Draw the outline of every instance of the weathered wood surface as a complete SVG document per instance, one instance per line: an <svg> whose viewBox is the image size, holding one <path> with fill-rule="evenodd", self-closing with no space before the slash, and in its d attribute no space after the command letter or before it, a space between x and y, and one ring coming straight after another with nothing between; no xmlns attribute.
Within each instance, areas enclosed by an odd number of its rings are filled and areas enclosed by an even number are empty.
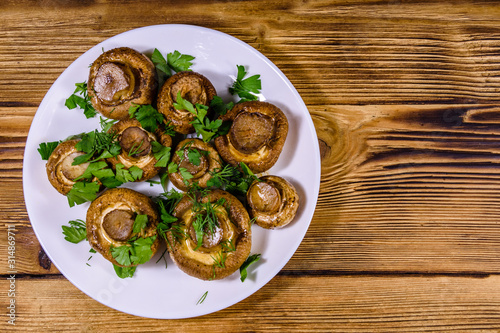
<svg viewBox="0 0 500 333"><path fill-rule="evenodd" d="M202 325L209 331L275 331L287 329L305 331L367 331L500 330L500 255L500 75L500 5L495 1L279 1L141 2L39 0L0 2L0 236L0 300L7 305L7 224L16 224L16 250L18 315L16 328L20 331L102 331L106 322L121 330L197 331ZM252 45L274 62L295 85L308 107L316 127L322 155L322 182L318 204L310 229L295 255L276 278L250 298L222 312L190 320L162 321L132 317L102 306L73 287L48 260L34 235L24 206L22 186L22 164L24 145L33 115L47 90L64 69L85 51L108 37L141 26L168 23L195 24L228 33Z"/></svg>

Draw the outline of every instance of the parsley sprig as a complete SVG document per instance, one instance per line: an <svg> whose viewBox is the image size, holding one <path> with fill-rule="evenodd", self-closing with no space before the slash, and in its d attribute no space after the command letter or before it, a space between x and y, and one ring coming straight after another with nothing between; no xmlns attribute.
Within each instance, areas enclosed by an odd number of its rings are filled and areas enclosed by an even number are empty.
<svg viewBox="0 0 500 333"><path fill-rule="evenodd" d="M87 119L95 117L97 114L97 112L92 105L90 98L88 96L87 89L87 85L86 81L81 83L75 83L76 88L73 94L65 101L65 105L70 109L74 109L78 107L83 110L85 115Z"/></svg>
<svg viewBox="0 0 500 333"><path fill-rule="evenodd" d="M149 105L141 105L133 104L129 109L129 117L137 119L140 123L142 128L143 128L147 131L151 132L155 132L159 125L163 122L164 118L162 114L156 110L153 106Z"/></svg>
<svg viewBox="0 0 500 333"><path fill-rule="evenodd" d="M244 77L248 74L246 71L244 66L237 65L237 76L235 81L231 87L229 88L229 92L233 95L237 95L240 97L240 101L238 103L246 101L251 101L258 100L257 94L259 94L262 87L261 84L260 75L257 74L246 78Z"/></svg>
<svg viewBox="0 0 500 333"><path fill-rule="evenodd" d="M69 226L65 225L62 226L63 234L66 236L63 238L69 242L76 244L86 239L86 226L85 221L84 221L80 219L75 219L77 220L72 220L68 222Z"/></svg>
<svg viewBox="0 0 500 333"><path fill-rule="evenodd" d="M155 48L152 55L151 54L151 59L157 70L159 78L159 86L161 86L164 80L172 75L172 71L178 72L183 71L190 71L193 64L194 56L183 54L176 50L172 53L168 53L166 59L159 50Z"/></svg>
<svg viewBox="0 0 500 333"><path fill-rule="evenodd" d="M184 110L188 111L194 115L195 119L191 123L195 129L196 133L201 136L204 142L208 142L213 139L219 136L227 134L229 130L230 126L230 122L224 122L220 119L211 120L207 115L208 113L209 107L205 105L196 103L194 106L190 101L182 98L180 91L177 95L176 101L173 105L175 109L180 110Z"/></svg>
<svg viewBox="0 0 500 333"><path fill-rule="evenodd" d="M127 267L122 267L115 265L114 266L115 271L119 277L124 278L133 276L135 269L129 266L134 266L148 262L153 255L152 246L157 236L155 235L148 237L138 237L146 227L148 222L148 216L144 215L138 214L135 219L133 226L133 237L127 241L128 244L117 247L111 246L110 250L112 256L116 261L117 263Z"/></svg>
<svg viewBox="0 0 500 333"><path fill-rule="evenodd" d="M52 142L44 142L39 144L39 148L37 149L39 153L41 156L42 160L47 160L58 145L61 142L59 141L56 141Z"/></svg>

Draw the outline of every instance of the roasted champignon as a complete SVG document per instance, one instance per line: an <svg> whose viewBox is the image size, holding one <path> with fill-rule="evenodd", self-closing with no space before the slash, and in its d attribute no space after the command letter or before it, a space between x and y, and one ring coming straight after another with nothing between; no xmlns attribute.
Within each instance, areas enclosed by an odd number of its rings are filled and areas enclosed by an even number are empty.
<svg viewBox="0 0 500 333"><path fill-rule="evenodd" d="M105 52L98 57L91 66L89 76L87 88L88 95L91 99L91 102L95 109L107 118L118 119L127 119L129 116L129 108L134 104L145 105L152 104L154 98L157 90L157 83L156 70L154 65L148 57L133 49L126 47L120 47Z"/></svg>
<svg viewBox="0 0 500 333"><path fill-rule="evenodd" d="M130 245L129 240L136 238L143 238L154 237L151 247L152 252L151 257L156 253L159 245L159 237L156 237L156 229L159 219L155 204L150 198L145 195L130 189L124 188L114 188L106 191L91 203L87 212L86 219L87 238L92 248L103 255L103 257L111 262L115 265L122 267L128 267L117 262L112 253L112 248L126 245ZM146 227L137 232L133 232L133 228L135 220L138 215L147 215L147 222ZM130 266L136 266L136 264L131 264Z"/></svg>
<svg viewBox="0 0 500 333"><path fill-rule="evenodd" d="M174 216L180 219L176 223L185 236L180 238L177 236L181 233L171 231L167 232L168 247L171 257L181 270L190 275L205 280L221 279L234 273L244 262L250 254L251 246L251 226L248 214L242 203L235 197L227 192L220 190L215 190L195 203L191 197L185 195L174 209ZM203 225L201 221L207 221L207 216L213 223L207 222ZM199 237L204 237L199 241Z"/></svg>
<svg viewBox="0 0 500 333"><path fill-rule="evenodd" d="M293 185L281 177L269 175L261 177L252 183L247 192L247 202L250 207L249 212L251 217L255 219L255 223L260 226L267 229L281 228L290 223L295 216L299 205L299 197Z"/></svg>
<svg viewBox="0 0 500 333"><path fill-rule="evenodd" d="M80 177L88 167L89 163L84 163L77 165L71 165L77 156L83 155L86 153L78 151L75 147L79 140L68 140L61 143L54 149L47 162L46 169L49 181L56 190L65 196L69 192L75 183L74 179Z"/></svg>
<svg viewBox="0 0 500 333"><path fill-rule="evenodd" d="M167 124L172 125L175 131L182 134L187 134L194 133L195 129L191 123L196 116L187 110L177 110L173 104L177 102L177 96L179 92L182 98L192 103L193 105L198 104L209 106L211 101L216 94L216 90L210 81L204 76L196 72L188 71L183 71L175 74L166 80L161 89L158 95L157 108L165 117Z"/></svg>
<svg viewBox="0 0 500 333"><path fill-rule="evenodd" d="M242 161L255 173L263 172L271 168L276 162L282 150L288 131L288 122L286 117L280 109L272 104L266 102L254 101L237 103L233 108L224 115L219 117L224 121L232 121L231 127L227 135L216 138L215 143L217 149L224 161L234 166L238 165Z"/></svg>
<svg viewBox="0 0 500 333"><path fill-rule="evenodd" d="M214 172L221 168L221 164L219 155L215 149L210 144L206 143L199 139L193 138L191 139L186 139L178 143L175 153L172 158L172 162L176 164L178 168L177 172L169 174L169 178L173 185L183 191L187 191L190 184L197 183L202 188L206 188L208 180L212 177L210 172ZM193 177L189 179L185 179L181 172L181 168L184 168Z"/></svg>
<svg viewBox="0 0 500 333"><path fill-rule="evenodd" d="M116 169L116 165L120 163L124 165L126 170L135 165L144 171L140 181L148 180L157 175L161 168L155 166L157 160L154 156L152 146L152 142L156 141L166 147L170 147L172 142L171 136L158 129L154 134L147 131L142 128L140 122L135 119L129 119L125 120L120 120L109 129L109 132L114 133L118 136L118 140L121 147L121 153L117 156L107 159L114 169Z"/></svg>

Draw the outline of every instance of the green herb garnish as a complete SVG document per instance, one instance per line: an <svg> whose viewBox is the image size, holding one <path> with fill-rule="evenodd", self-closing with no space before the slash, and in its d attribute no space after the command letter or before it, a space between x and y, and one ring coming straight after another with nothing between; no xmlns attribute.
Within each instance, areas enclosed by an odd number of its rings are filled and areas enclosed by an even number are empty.
<svg viewBox="0 0 500 333"><path fill-rule="evenodd" d="M261 257L261 254L252 254L254 255L250 255L242 265L240 268L240 279L243 283L247 277L247 269L250 265L259 261Z"/></svg>
<svg viewBox="0 0 500 333"><path fill-rule="evenodd" d="M61 142L59 141L55 141L53 142L48 142L40 143L39 146L38 151L41 156L42 160L47 160L58 145Z"/></svg>
<svg viewBox="0 0 500 333"><path fill-rule="evenodd" d="M208 294L208 291L206 291L201 297L196 304L197 305L202 304L205 300Z"/></svg>
<svg viewBox="0 0 500 333"><path fill-rule="evenodd" d="M66 195L68 200L69 206L72 207L76 204L77 205L82 204L82 203L95 200L99 191L100 185L96 182L88 182L80 181L73 184L71 189Z"/></svg>
<svg viewBox="0 0 500 333"><path fill-rule="evenodd" d="M121 267L114 264L113 265L116 275L122 279L125 278L133 277L134 274L137 267L136 266L130 267Z"/></svg>
<svg viewBox="0 0 500 333"><path fill-rule="evenodd" d="M63 225L62 228L63 232L61 232L65 235L64 239L75 244L76 244L86 239L86 222L80 219L76 219L78 220L72 220L68 222L70 226Z"/></svg>
<svg viewBox="0 0 500 333"><path fill-rule="evenodd" d="M166 60L165 58L158 49L155 48L151 57L152 62L153 62L157 69L167 76L172 76L172 70L176 72L184 71L188 71L192 65L192 61L196 58L189 55L185 55L176 50L172 53L168 53Z"/></svg>
<svg viewBox="0 0 500 333"><path fill-rule="evenodd" d="M152 148L153 154L157 162L155 163L155 167L166 167L169 161L170 157L170 155L171 147L166 147L160 144L159 142L153 141L152 144Z"/></svg>
<svg viewBox="0 0 500 333"><path fill-rule="evenodd" d="M73 94L65 101L65 105L69 109L73 109L77 107L83 110L85 115L87 119L95 117L97 113L92 104L87 92L87 85L86 81L81 83L75 83L76 88Z"/></svg>
<svg viewBox="0 0 500 333"><path fill-rule="evenodd" d="M238 195L245 195L249 187L252 182L259 179L248 167L245 163L241 162L240 161L239 168L228 164L226 164L221 168L215 171L211 171L211 179L208 180L207 185L209 187L219 188L227 191L233 194Z"/></svg>
<svg viewBox="0 0 500 333"><path fill-rule="evenodd" d="M156 239L156 235L150 237L144 238L138 238L134 240L130 240L128 245L124 245L117 247L111 247L111 253L113 258L121 265L127 266L134 265L143 264L150 260L153 254L151 247Z"/></svg>
<svg viewBox="0 0 500 333"><path fill-rule="evenodd" d="M255 94L259 94L261 89L261 84L260 75L255 75L245 78L247 74L244 66L237 65L237 77L233 85L229 88L229 92L233 95L237 95L242 99L238 102L251 101L258 100L258 96Z"/></svg>
<svg viewBox="0 0 500 333"><path fill-rule="evenodd" d="M163 115L156 110L155 108L150 105L139 105L133 104L129 109L129 117L137 119L140 123L142 128L149 132L154 132L163 121L164 119Z"/></svg>
<svg viewBox="0 0 500 333"><path fill-rule="evenodd" d="M196 133L201 136L204 142L208 142L213 139L219 136L227 134L229 130L230 126L230 122L223 122L221 119L211 120L207 116L208 110L208 106L200 104L193 105L191 102L185 99L181 96L180 92L178 92L176 102L172 105L178 110L185 110L195 115L195 119L191 123L195 129Z"/></svg>
<svg viewBox="0 0 500 333"><path fill-rule="evenodd" d="M137 215L134 221L133 228L133 233L137 234L141 232L146 226L148 222L148 216L139 214L140 215Z"/></svg>

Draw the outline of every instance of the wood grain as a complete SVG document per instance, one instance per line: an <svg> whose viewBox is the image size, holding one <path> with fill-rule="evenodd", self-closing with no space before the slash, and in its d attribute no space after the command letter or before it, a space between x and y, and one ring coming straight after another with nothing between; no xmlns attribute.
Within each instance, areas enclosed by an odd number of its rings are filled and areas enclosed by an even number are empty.
<svg viewBox="0 0 500 333"><path fill-rule="evenodd" d="M0 234L5 236L7 225L16 225L17 311L17 331L108 331L172 331L243 332L288 331L314 332L459 331L499 331L500 215L500 75L500 7L497 1L364 0L194 1L179 3L175 1L59 0L1 1L0 7ZM322 156L321 188L317 208L306 237L288 264L268 285L242 302L217 313L188 320L167 321L133 317L108 308L87 297L62 277L43 251L33 233L23 200L22 173L24 146L33 117L44 95L63 70L89 48L116 34L142 26L167 23L194 24L225 32L255 47L279 67L297 89L307 105L317 130ZM0 265L0 304L7 304L8 268L5 264ZM7 262L7 238L0 236L0 261ZM2 318L0 330L6 325Z"/></svg>
<svg viewBox="0 0 500 333"><path fill-rule="evenodd" d="M242 302L218 312L193 319L169 320L157 320L138 317L112 310L84 295L65 279L20 279L16 281L16 308L19 314L13 331L30 332L78 331L83 332L100 332L112 329L121 332L134 332L138 330L151 332L199 332L202 327L206 333L215 332L365 332L383 331L408 332L493 330L500 328L500 297L498 291L499 277L477 278L437 276L432 277L408 276L404 279L392 276L343 276L329 277L326 284L323 277L303 277L277 276L266 286ZM208 306L216 295L208 294L204 302L198 305L193 300L193 306ZM0 280L1 291L8 289L6 281ZM1 293L0 300L5 301L6 295Z"/></svg>

